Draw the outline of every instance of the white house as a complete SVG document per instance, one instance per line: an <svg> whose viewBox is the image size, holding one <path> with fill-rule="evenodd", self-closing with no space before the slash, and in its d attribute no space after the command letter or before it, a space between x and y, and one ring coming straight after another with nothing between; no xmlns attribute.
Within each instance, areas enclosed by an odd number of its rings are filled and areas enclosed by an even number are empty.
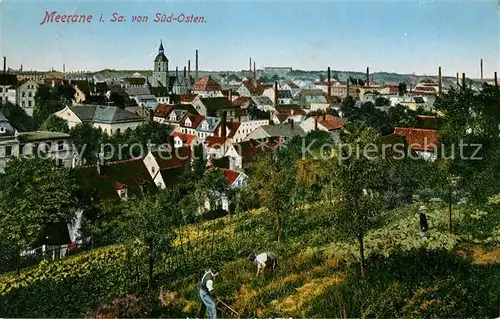
<svg viewBox="0 0 500 319"><path fill-rule="evenodd" d="M249 121L241 122L233 137L233 142L237 143L241 142L251 133L257 128L261 126L268 125L269 125L269 120L253 120Z"/></svg>
<svg viewBox="0 0 500 319"><path fill-rule="evenodd" d="M68 125L70 129L81 123L90 123L93 127L102 129L106 133L110 135L116 133L123 132L128 129L134 129L144 123L144 119L138 115L129 111L113 106L89 105L82 105L80 106L69 106L53 114L67 121Z"/></svg>
<svg viewBox="0 0 500 319"><path fill-rule="evenodd" d="M244 186L248 177L246 174L240 171L235 171L228 169L220 169L224 175L227 183L231 189L238 189ZM214 206L220 206L221 209L229 212L230 208L230 202L226 194L221 194L217 192L214 197L216 198L217 203L211 203L207 197L204 204L205 210L209 211Z"/></svg>
<svg viewBox="0 0 500 319"><path fill-rule="evenodd" d="M16 92L16 97L13 103L17 104L24 109L29 116L33 116L33 110L35 106L35 95L38 88L39 84L33 80L26 80L19 83Z"/></svg>
<svg viewBox="0 0 500 319"><path fill-rule="evenodd" d="M217 117L205 116L198 126L196 132L197 130L197 135L199 140L203 142L207 136L215 136L216 131L219 126L221 119Z"/></svg>

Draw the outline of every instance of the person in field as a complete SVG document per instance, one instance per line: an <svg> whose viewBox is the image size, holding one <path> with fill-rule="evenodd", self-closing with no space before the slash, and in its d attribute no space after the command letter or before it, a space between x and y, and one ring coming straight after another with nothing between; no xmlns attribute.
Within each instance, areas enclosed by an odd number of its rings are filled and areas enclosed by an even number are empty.
<svg viewBox="0 0 500 319"><path fill-rule="evenodd" d="M256 265L257 265L257 274L258 276L261 271L266 270L274 272L278 266L277 262L277 258L275 254L271 252L265 252L258 255L252 254L249 255L248 260Z"/></svg>
<svg viewBox="0 0 500 319"><path fill-rule="evenodd" d="M424 239L427 240L427 236L426 233L429 228L426 214L427 212L426 206L422 206L419 208L420 224L420 228L421 230L424 234Z"/></svg>
<svg viewBox="0 0 500 319"><path fill-rule="evenodd" d="M206 310L209 319L217 319L217 313L214 295L213 294L214 287L213 286L215 277L218 276L218 272L213 273L211 269L206 269L198 285L198 290L199 296L202 302L201 307L199 310L198 317L203 317Z"/></svg>

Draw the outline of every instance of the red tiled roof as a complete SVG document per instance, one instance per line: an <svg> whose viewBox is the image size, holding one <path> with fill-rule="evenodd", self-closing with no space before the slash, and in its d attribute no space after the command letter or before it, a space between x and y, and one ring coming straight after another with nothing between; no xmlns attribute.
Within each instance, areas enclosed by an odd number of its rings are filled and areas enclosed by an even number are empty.
<svg viewBox="0 0 500 319"><path fill-rule="evenodd" d="M227 182L230 186L231 185L236 181L240 174L240 173L229 169L221 168L220 168L224 174Z"/></svg>
<svg viewBox="0 0 500 319"><path fill-rule="evenodd" d="M178 148L174 148L170 150L160 150L152 153L157 161L159 166L161 170L171 168L181 167L188 162L189 162L192 156L193 155L189 146L185 146Z"/></svg>
<svg viewBox="0 0 500 319"><path fill-rule="evenodd" d="M159 104L156 108L154 112L154 116L161 117L167 117L170 112L172 111L172 107L171 105L163 104Z"/></svg>
<svg viewBox="0 0 500 319"><path fill-rule="evenodd" d="M183 146L191 146L194 141L196 140L196 135L187 134L178 132L171 133L173 137L178 137L182 140L183 144Z"/></svg>
<svg viewBox="0 0 500 319"><path fill-rule="evenodd" d="M196 94L181 94L183 95L179 95L179 102L187 102L189 103L193 101L198 95Z"/></svg>
<svg viewBox="0 0 500 319"><path fill-rule="evenodd" d="M194 84L192 88L192 91L220 91L221 87L219 83L218 83L214 80L208 75L203 77Z"/></svg>
<svg viewBox="0 0 500 319"><path fill-rule="evenodd" d="M265 88L261 85L259 84L255 84L249 81L243 81L242 84L248 89L251 94L260 95L263 93Z"/></svg>
<svg viewBox="0 0 500 319"><path fill-rule="evenodd" d="M119 182L115 182L115 190L120 190L124 188L128 188L127 187L126 185Z"/></svg>
<svg viewBox="0 0 500 319"><path fill-rule="evenodd" d="M436 149L438 141L437 131L430 129L404 128L400 128L396 127L394 130L394 136L404 136L408 143L411 148L416 151L432 151Z"/></svg>
<svg viewBox="0 0 500 319"><path fill-rule="evenodd" d="M303 109L296 105L276 105L275 108L278 114L281 115L285 114L287 115L291 115L293 109L294 116L295 115L305 115L306 113Z"/></svg>
<svg viewBox="0 0 500 319"><path fill-rule="evenodd" d="M227 137L230 138L234 137L235 134L241 124L242 123L236 122L227 122L226 125L226 130L230 129L229 130L229 135L228 133Z"/></svg>
<svg viewBox="0 0 500 319"><path fill-rule="evenodd" d="M318 122L318 123L322 125L329 130L336 130L342 128L345 124L345 122L338 118L330 114L328 114L323 117L323 115L321 115L315 116L315 118Z"/></svg>
<svg viewBox="0 0 500 319"><path fill-rule="evenodd" d="M200 115L187 114L189 115L185 116L182 122L181 127L189 128L193 128L196 129L203 119L204 117ZM186 127L185 122L187 118L189 118L192 124L191 126L187 126Z"/></svg>
<svg viewBox="0 0 500 319"><path fill-rule="evenodd" d="M239 97L232 101L232 103L236 106L241 106L249 102L250 100L250 98L248 97Z"/></svg>

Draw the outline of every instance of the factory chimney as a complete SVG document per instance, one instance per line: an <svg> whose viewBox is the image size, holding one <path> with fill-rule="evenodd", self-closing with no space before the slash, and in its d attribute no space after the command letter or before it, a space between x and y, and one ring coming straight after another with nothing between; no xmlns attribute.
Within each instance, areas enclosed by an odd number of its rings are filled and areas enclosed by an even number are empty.
<svg viewBox="0 0 500 319"><path fill-rule="evenodd" d="M370 78L369 71L369 67L367 67L366 72L366 82L365 86L368 87L370 86Z"/></svg>
<svg viewBox="0 0 500 319"><path fill-rule="evenodd" d="M188 89L191 89L191 82L190 67L190 60L188 60L188 79L187 86L188 84Z"/></svg>
<svg viewBox="0 0 500 319"><path fill-rule="evenodd" d="M253 65L253 77L255 81L256 79L256 64L254 60Z"/></svg>
<svg viewBox="0 0 500 319"><path fill-rule="evenodd" d="M456 76L456 83L459 88L460 86L459 77L459 73L457 71Z"/></svg>
<svg viewBox="0 0 500 319"><path fill-rule="evenodd" d="M328 85L327 92L328 99L332 98L331 97L331 71L330 67L328 67L327 72L327 78L328 76L327 85Z"/></svg>
<svg viewBox="0 0 500 319"><path fill-rule="evenodd" d="M441 66L439 66L438 71L438 94L441 95L442 93L442 77Z"/></svg>
<svg viewBox="0 0 500 319"><path fill-rule="evenodd" d="M199 64L198 57L198 50L196 49L195 65L195 82L199 81L198 80L198 62Z"/></svg>
<svg viewBox="0 0 500 319"><path fill-rule="evenodd" d="M496 89L498 89L497 73L495 70L494 75L494 84Z"/></svg>
<svg viewBox="0 0 500 319"><path fill-rule="evenodd" d="M63 75L65 72L65 64L63 64Z"/></svg>
<svg viewBox="0 0 500 319"><path fill-rule="evenodd" d="M480 69L481 83L483 80L483 60L481 57L480 64Z"/></svg>
<svg viewBox="0 0 500 319"><path fill-rule="evenodd" d="M187 76L186 70L186 66L184 66L183 71L183 76L184 82L186 79L186 74Z"/></svg>
<svg viewBox="0 0 500 319"><path fill-rule="evenodd" d="M464 89L465 91L466 87L466 78L465 73L462 73L462 89Z"/></svg>
<svg viewBox="0 0 500 319"><path fill-rule="evenodd" d="M21 63L20 72L24 71L23 70L23 65Z"/></svg>
<svg viewBox="0 0 500 319"><path fill-rule="evenodd" d="M274 97L273 102L274 106L277 106L278 104L278 83L279 82L275 81L274 88Z"/></svg>
<svg viewBox="0 0 500 319"><path fill-rule="evenodd" d="M5 83L3 84L7 84L7 78L6 73L7 75L6 66L6 58L4 55L3 60L3 74ZM2 101L5 102L6 100L6 93L7 89L6 88L2 90L3 92L3 96Z"/></svg>
<svg viewBox="0 0 500 319"><path fill-rule="evenodd" d="M226 137L226 127L227 117L226 110L223 110L222 113L221 131L221 137L225 139Z"/></svg>
<svg viewBox="0 0 500 319"><path fill-rule="evenodd" d="M347 79L346 86L346 92L347 90L346 94L346 97L350 96L349 87L349 79Z"/></svg>

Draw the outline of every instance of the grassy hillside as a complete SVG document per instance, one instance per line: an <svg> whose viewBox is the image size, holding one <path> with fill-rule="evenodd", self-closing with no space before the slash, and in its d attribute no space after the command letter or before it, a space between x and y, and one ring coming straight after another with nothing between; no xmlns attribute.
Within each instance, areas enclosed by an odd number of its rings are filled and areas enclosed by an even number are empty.
<svg viewBox="0 0 500 319"><path fill-rule="evenodd" d="M418 229L417 206L413 205L386 212L376 221L366 238L366 248L369 258L365 281L361 281L358 275L358 257L357 246L350 234L337 225L333 207L329 204L318 204L303 210L298 210L283 217L283 241L279 244L275 242L274 218L263 209L187 226L178 231L175 246L156 270L157 286L150 292L144 288L146 267L123 261L119 247L105 248L53 263L45 263L22 274L20 278L13 276L0 277L0 315L11 317L54 316L159 317L194 317L200 304L196 296L196 284L204 267L217 267L222 275L215 280L216 295L239 312L240 316L347 317L485 317L498 315L500 300L500 222L498 207L490 206L481 211L464 206L453 208L454 234L448 232L448 212L446 207L437 205L429 208L430 240L424 240ZM259 253L270 249L278 254L280 266L275 276L255 277L255 268L245 258L251 252ZM221 307L221 315L229 318L235 315ZM40 304L41 292L45 301Z"/></svg>

